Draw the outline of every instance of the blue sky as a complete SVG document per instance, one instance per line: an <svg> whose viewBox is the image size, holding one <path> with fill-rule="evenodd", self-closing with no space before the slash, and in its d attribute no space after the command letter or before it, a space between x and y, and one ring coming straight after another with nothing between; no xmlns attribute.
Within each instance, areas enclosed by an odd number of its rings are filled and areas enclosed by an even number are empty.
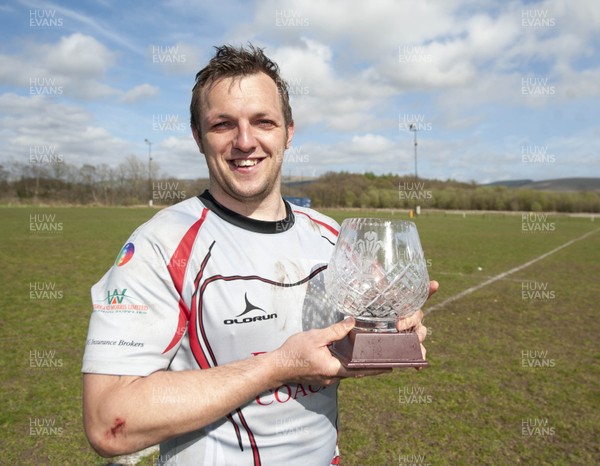
<svg viewBox="0 0 600 466"><path fill-rule="evenodd" d="M333 171L414 174L414 133L407 129L412 122L418 129L418 173L421 177L486 183L494 180L600 177L600 3L587 0L513 1L459 0L437 1L410 0L254 1L51 1L20 0L0 7L0 164L32 163L32 153L48 152L74 166L106 164L115 167L132 155L147 162L149 145L144 140L152 141L152 157L162 173L181 178L207 177L206 165L189 132L189 102L194 76L213 54L213 45L255 43L279 63L284 77L290 83L296 133L284 163L284 175L310 177Z"/></svg>

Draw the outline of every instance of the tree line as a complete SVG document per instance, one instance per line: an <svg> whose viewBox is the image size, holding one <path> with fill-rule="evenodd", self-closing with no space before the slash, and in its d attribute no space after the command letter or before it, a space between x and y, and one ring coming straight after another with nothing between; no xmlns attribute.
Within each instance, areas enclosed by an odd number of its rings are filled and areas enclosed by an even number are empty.
<svg viewBox="0 0 600 466"><path fill-rule="evenodd" d="M441 181L394 175L357 174L345 172L330 172L316 179L301 182L284 179L282 187L283 196L310 197L313 208L385 208L412 209L416 207L451 210L470 210L582 212L600 213L600 193L596 191L557 192L499 186L485 186L451 180ZM129 156L115 168L105 164L76 166L64 162L47 164L11 162L0 166L0 202L7 204L38 204L121 205L147 205L151 199L153 205L170 205L198 194L208 187L208 179L184 180L174 179L161 172L159 165L153 162L150 175L147 163L134 156Z"/></svg>
<svg viewBox="0 0 600 466"><path fill-rule="evenodd" d="M355 174L342 172L325 174L313 182L292 188L295 195L303 195L310 198L314 207L379 208L413 209L418 205L424 208L451 210L479 210L553 212L585 212L596 213L600 212L600 193L596 191L551 191L499 186L484 186L473 183L465 183L452 180L445 181L424 179L407 176L403 177L391 174L378 176L371 173Z"/></svg>

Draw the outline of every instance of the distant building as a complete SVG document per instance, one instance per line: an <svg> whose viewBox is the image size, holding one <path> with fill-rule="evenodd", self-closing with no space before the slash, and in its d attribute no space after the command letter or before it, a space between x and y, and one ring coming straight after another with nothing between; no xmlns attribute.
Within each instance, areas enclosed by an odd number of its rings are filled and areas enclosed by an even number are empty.
<svg viewBox="0 0 600 466"><path fill-rule="evenodd" d="M310 198L302 197L294 197L284 196L284 199L291 203L299 206L304 207L310 208L311 206L311 200Z"/></svg>

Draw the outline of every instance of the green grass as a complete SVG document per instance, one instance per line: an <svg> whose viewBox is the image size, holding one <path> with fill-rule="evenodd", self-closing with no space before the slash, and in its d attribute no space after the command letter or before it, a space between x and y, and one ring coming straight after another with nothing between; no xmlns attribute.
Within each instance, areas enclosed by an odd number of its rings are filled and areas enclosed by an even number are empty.
<svg viewBox="0 0 600 466"><path fill-rule="evenodd" d="M600 231L531 266L428 314L425 321L431 332L426 343L431 367L420 372L406 370L375 378L343 381L340 388L341 448L343 465L409 464L419 461L426 464L599 464L600 425L600 361L597 281L600 274ZM3 292L0 296L0 341L2 368L1 452L3 464L108 464L91 450L82 431L80 368L90 312L89 289L113 263L116 253L133 230L157 211L149 209L101 208L1 208L0 251ZM430 276L440 282L441 288L428 304L435 304L490 277L528 261L600 226L588 218L548 217L556 228L550 232L522 232L520 216L496 214L481 215L427 214L415 219L429 263ZM56 214L53 224L62 224L62 232L30 232L30 215ZM399 212L326 211L340 222L344 216L389 216L407 218ZM543 284L550 293L541 299L523 299L523 282ZM31 299L30 288L34 283L54 285L54 299ZM535 351L545 353L542 359L548 367L522 367L535 359L522 354ZM524 436L522 424L528 420L545 424L546 429ZM56 367L31 367L30 356L43 353L42 361ZM32 422L52 424L42 435L32 435ZM417 402L406 402L409 393L421 394Z"/></svg>

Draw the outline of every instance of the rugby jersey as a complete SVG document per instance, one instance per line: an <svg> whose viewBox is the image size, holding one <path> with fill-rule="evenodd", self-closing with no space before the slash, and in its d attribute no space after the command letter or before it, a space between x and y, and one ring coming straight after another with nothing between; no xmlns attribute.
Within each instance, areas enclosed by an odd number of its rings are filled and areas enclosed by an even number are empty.
<svg viewBox="0 0 600 466"><path fill-rule="evenodd" d="M206 191L201 195L164 209L133 233L104 277L92 287L92 311L82 369L84 373L145 376L159 370L207 369L275 350L291 335L301 331L328 326L340 319L326 307L323 274L334 247L339 228L335 221L312 210L285 202L287 218L277 222L260 221L243 216L223 207ZM162 443L159 464L188 465L278 465L285 464L324 465L337 463L337 384L327 387L298 384L288 384L266 391L217 422ZM168 402L169 393L161 393L155 402Z"/></svg>

